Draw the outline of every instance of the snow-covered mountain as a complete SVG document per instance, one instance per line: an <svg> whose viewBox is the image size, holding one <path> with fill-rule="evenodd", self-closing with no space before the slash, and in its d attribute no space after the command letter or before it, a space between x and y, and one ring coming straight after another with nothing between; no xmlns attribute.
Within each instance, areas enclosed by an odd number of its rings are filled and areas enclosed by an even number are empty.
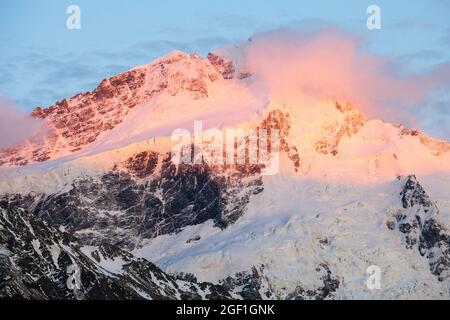
<svg viewBox="0 0 450 320"><path fill-rule="evenodd" d="M31 115L46 122L48 132L0 151L0 297L76 299L80 298L255 299L450 298L450 143L432 138L420 131L368 118L349 102L273 96L251 74L224 58L210 53L206 59L181 52L174 52L153 62L102 81L96 89L59 102L48 108L36 108ZM277 129L280 135L280 158L278 171L273 175L263 175L264 165L175 164L171 156L171 133L178 127L193 131L193 123L201 119L204 129ZM381 271L381 289L371 290L366 287L367 267L377 265ZM71 289L67 285L69 266L76 266L81 274L81 288Z"/></svg>

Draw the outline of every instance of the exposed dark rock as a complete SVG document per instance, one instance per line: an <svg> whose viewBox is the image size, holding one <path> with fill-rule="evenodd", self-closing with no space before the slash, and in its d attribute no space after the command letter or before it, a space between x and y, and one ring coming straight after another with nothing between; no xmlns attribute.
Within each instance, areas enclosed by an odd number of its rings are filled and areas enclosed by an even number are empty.
<svg viewBox="0 0 450 320"><path fill-rule="evenodd" d="M66 300L83 299L119 299L123 300L134 299L182 299L186 300L209 299L276 299L275 295L268 279L264 274L264 266L254 267L248 272L240 272L215 284L198 281L194 275L181 273L174 275L167 274L152 263L144 259L135 257L128 251L106 243L96 247L84 247L76 237L49 226L38 217L3 200L0 204L0 299L62 299ZM331 276L331 272L326 265L321 265L317 270L324 283L323 287L306 292L305 298L316 299L329 298L338 287L339 281ZM72 270L79 270L79 282L73 280ZM288 296L298 297L300 293L296 292Z"/></svg>
<svg viewBox="0 0 450 320"><path fill-rule="evenodd" d="M245 272L237 273L234 277L229 277L221 281L221 283L227 290L232 292L239 289L236 293L241 296L245 299L250 300L261 300L262 298L260 292L263 282L267 282L267 280L257 268L253 267L250 272ZM272 291L269 287L265 294L266 298L271 298L273 295Z"/></svg>
<svg viewBox="0 0 450 320"><path fill-rule="evenodd" d="M360 128L364 125L367 120L364 115L355 109L352 105L348 104L342 104L336 101L335 106L340 112L344 114L344 117L342 121L335 121L335 123L324 128L326 133L323 137L316 142L315 145L316 152L324 154L332 154L333 156L337 155L338 151L338 147L340 142L344 136L350 137L358 132Z"/></svg>
<svg viewBox="0 0 450 320"><path fill-rule="evenodd" d="M196 235L196 236L187 240L186 243L190 243L196 241L198 241L202 238L198 235Z"/></svg>
<svg viewBox="0 0 450 320"><path fill-rule="evenodd" d="M432 206L430 199L423 188L418 182L414 174L408 177L406 182L400 194L403 206L404 209L412 207L416 205L420 205L426 207Z"/></svg>
<svg viewBox="0 0 450 320"><path fill-rule="evenodd" d="M301 165L301 159L296 146L293 146L288 143L287 138L289 135L291 125L290 120L290 115L279 110L272 110L268 115L262 122L260 128L273 130L274 129L279 131L280 139L280 151L285 152L291 160L294 166L296 171L298 170ZM270 142L268 147L271 148Z"/></svg>
<svg viewBox="0 0 450 320"><path fill-rule="evenodd" d="M209 61L223 77L225 79L231 79L233 78L235 73L235 69L232 62L212 53L208 53L207 58Z"/></svg>
<svg viewBox="0 0 450 320"><path fill-rule="evenodd" d="M339 277L334 277L327 264L320 264L316 270L320 276L319 278L323 283L323 285L315 289L305 289L301 286L299 286L291 293L287 295L286 300L308 300L312 299L317 300L330 299L334 298L334 294L338 288L340 284Z"/></svg>
<svg viewBox="0 0 450 320"><path fill-rule="evenodd" d="M135 155L115 170L96 178L85 178L74 181L70 190L52 195L2 195L3 200L30 210L55 228L64 227L68 232L73 233L85 244L98 245L105 242L131 248L135 246L140 238L152 238L160 235L179 232L187 226L200 224L212 219L217 227L224 228L238 220L244 213L251 196L260 193L263 189L259 168L252 169L251 166L238 166L236 170L228 171L221 167L213 167L206 165L175 165L170 158L170 154L162 157L155 153L146 151ZM161 161L160 169L155 172L158 157Z"/></svg>
<svg viewBox="0 0 450 320"><path fill-rule="evenodd" d="M115 246L104 244L87 255L76 238L66 233L61 232L49 226L37 217L20 208L12 206L2 201L0 208L0 299L107 299L200 299L207 295L213 299L230 299L230 295L220 286L208 283L197 283L196 278L182 280L178 278L167 274L147 260L135 257L130 253ZM72 283L70 277L74 274L69 271L73 265L79 272L79 287L70 287L67 283ZM117 267L113 270L105 269L102 261L109 261L107 265L116 263Z"/></svg>
<svg viewBox="0 0 450 320"><path fill-rule="evenodd" d="M403 209L398 211L394 216L395 221L388 221L387 225L390 230L397 230L403 234L406 248L418 250L420 255L428 259L430 270L440 281L450 281L450 233L439 223L437 219L439 212L438 208L432 201L429 196L417 180L415 176L412 175L407 177L404 185L400 194Z"/></svg>
<svg viewBox="0 0 450 320"><path fill-rule="evenodd" d="M158 153L151 151L144 151L137 154L125 161L124 166L128 170L129 174L135 177L141 178L145 178L153 174L158 163Z"/></svg>

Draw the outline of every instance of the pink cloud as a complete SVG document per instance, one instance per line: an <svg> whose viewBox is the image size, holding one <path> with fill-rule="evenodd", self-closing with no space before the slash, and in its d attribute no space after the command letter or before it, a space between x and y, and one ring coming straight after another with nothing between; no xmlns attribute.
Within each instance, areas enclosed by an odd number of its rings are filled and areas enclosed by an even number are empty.
<svg viewBox="0 0 450 320"><path fill-rule="evenodd" d="M371 118L377 118L396 123L401 122L407 125L412 125L416 123L415 115L418 105L425 103L431 92L442 87L450 87L450 64L445 64L425 74L404 75L394 72L393 64L389 59L371 54L363 51L361 39L341 31L329 28L319 31L307 33L286 29L282 29L258 35L238 49L224 49L225 53L237 61L239 67L248 71L261 81L270 96L286 99L304 94L321 99L335 99L352 102L363 112Z"/></svg>
<svg viewBox="0 0 450 320"><path fill-rule="evenodd" d="M31 117L31 115L9 105L6 101L0 99L0 149L12 146L25 140L30 138L34 138L46 132L46 126L44 121L42 120Z"/></svg>

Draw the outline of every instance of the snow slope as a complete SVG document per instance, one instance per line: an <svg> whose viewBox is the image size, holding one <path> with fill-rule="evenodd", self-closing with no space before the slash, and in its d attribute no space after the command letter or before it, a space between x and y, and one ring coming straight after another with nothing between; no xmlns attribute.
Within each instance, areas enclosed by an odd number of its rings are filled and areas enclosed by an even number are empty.
<svg viewBox="0 0 450 320"><path fill-rule="evenodd" d="M264 192L253 198L246 214L234 225L222 231L212 227L211 223L187 228L178 234L161 236L150 240L134 252L137 256L141 256L154 261L166 270L173 272L191 272L203 280L213 282L255 265L265 265L265 273L271 279L276 291L292 290L298 285L313 287L319 285L316 270L319 263L325 263L341 278L340 297L348 299L397 298L437 298L448 297L448 288L428 272L427 262L417 253L413 254L402 246L401 239L385 226L389 217L388 212L399 206L399 194L401 186L399 181L384 183L373 186L337 184L330 180L326 182L308 178L294 178L287 176L264 177ZM377 264L382 270L382 291L368 291L366 284L366 267ZM448 204L439 206L443 214L442 220L448 222L450 208ZM186 242L199 235L200 241ZM450 183L450 176L446 176L445 184ZM448 199L448 190L444 196Z"/></svg>
<svg viewBox="0 0 450 320"><path fill-rule="evenodd" d="M144 151L159 154L155 172L160 172L162 156L171 150L170 136L173 130L184 127L192 132L193 121L202 120L205 128L246 128L260 126L274 112L280 115L285 142L290 151L283 150L278 175L262 176L263 192L252 194L242 216L225 228L219 228L212 219L186 225L181 231L143 239L132 253L155 263L167 273L192 273L201 281L216 283L240 272L261 268L277 296L283 297L299 288L313 289L321 286L324 278L317 275L326 267L340 279L336 298L449 298L448 281L440 281L430 270L429 261L419 251L406 248L401 235L387 227L395 212L403 212L400 196L405 181L397 177L415 174L439 211L435 219L448 235L450 224L450 142L434 139L421 132L366 117L351 104L296 97L285 100L267 95L251 77L234 77L224 61L203 59L198 56L175 52L148 65L139 67L122 75L120 85L114 85L114 79L106 79L100 86L100 101L89 99L91 108L101 105L108 110L105 119L114 114L114 124L97 130L74 129L63 143L59 135L56 144L49 142L43 147L54 146L46 160L41 162L30 155L36 146L3 153L4 165L0 167L0 195L37 195L50 198L73 191L78 180L91 179L96 182L112 172L131 176L138 187L146 188L156 181L155 175L136 179L123 163ZM68 103L43 112L46 118L56 117L58 109L68 113L67 121L84 106L87 95L73 97ZM370 291L366 285L366 268L375 264L382 269L382 290ZM100 259L98 263L102 269L114 274L120 273L123 263L119 260L113 263ZM78 135L92 137L72 150ZM24 154L29 156L23 166L11 160ZM106 213L102 218L127 214L128 207L119 212ZM82 252L88 256L96 246L84 246ZM290 153L298 150L299 160L297 166ZM93 123L102 119L101 113L94 113ZM127 108L121 103L123 96L127 97ZM119 116L114 113L115 106L121 107ZM167 177L157 177L165 184ZM90 230L77 230L79 235ZM249 191L244 187L236 193ZM136 72L138 77L127 78Z"/></svg>

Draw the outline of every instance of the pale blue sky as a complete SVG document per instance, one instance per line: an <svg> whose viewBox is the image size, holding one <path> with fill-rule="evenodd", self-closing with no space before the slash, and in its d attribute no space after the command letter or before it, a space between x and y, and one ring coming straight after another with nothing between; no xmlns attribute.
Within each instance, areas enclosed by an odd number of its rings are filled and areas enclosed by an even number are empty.
<svg viewBox="0 0 450 320"><path fill-rule="evenodd" d="M0 6L0 96L9 100L18 107L29 110L36 106L47 106L65 97L69 97L81 91L93 89L100 80L140 64L144 64L163 54L175 49L198 53L202 55L224 45L243 41L256 33L283 27L302 29L331 25L343 28L365 40L365 50L389 57L402 72L418 73L450 60L450 0L418 0L412 1L394 0L310 1L288 0L216 0L166 1L68 0L2 0ZM450 96L443 94L423 110L422 127L434 134L448 139L450 118ZM366 27L366 9L371 3L381 7L382 29L378 31L369 31ZM67 30L66 25L66 7L76 3L81 9L81 30Z"/></svg>

